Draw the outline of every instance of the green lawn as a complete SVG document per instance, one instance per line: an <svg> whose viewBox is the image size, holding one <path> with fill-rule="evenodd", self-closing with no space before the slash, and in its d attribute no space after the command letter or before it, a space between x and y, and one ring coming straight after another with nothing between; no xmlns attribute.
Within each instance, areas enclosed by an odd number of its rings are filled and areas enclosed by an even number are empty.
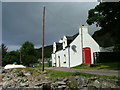
<svg viewBox="0 0 120 90"><path fill-rule="evenodd" d="M75 76L79 76L92 77L96 77L108 79L115 79L120 80L120 77L112 76L98 75L85 73L75 72L63 72L59 71L47 70L49 76L54 77L62 77Z"/></svg>
<svg viewBox="0 0 120 90"><path fill-rule="evenodd" d="M21 69L15 69L15 73L18 73L18 76L23 76L21 72L22 71L24 70L26 72L30 72L32 75L37 77L38 76L43 74L44 75L52 78L53 77L62 77L75 76L79 76L92 77L96 77L108 79L115 79L120 80L120 77L112 76L98 75L85 73L75 72L64 72L60 71L48 70L44 70L48 72L44 74L42 73L41 72L41 68L37 67L36 68L28 67L27 68Z"/></svg>
<svg viewBox="0 0 120 90"><path fill-rule="evenodd" d="M110 63L102 63L96 64L86 65L84 64L73 67L73 68L78 69L91 69L104 70L120 70L120 62L114 62Z"/></svg>

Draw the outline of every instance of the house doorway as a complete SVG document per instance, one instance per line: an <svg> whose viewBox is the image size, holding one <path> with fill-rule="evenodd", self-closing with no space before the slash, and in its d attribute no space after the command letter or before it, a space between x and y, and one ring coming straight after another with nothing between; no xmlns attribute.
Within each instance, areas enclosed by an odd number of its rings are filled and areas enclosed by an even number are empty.
<svg viewBox="0 0 120 90"><path fill-rule="evenodd" d="M84 49L83 47L84 57L84 64L91 64L91 51L90 47L85 47Z"/></svg>
<svg viewBox="0 0 120 90"><path fill-rule="evenodd" d="M60 68L60 56L58 56L58 65Z"/></svg>

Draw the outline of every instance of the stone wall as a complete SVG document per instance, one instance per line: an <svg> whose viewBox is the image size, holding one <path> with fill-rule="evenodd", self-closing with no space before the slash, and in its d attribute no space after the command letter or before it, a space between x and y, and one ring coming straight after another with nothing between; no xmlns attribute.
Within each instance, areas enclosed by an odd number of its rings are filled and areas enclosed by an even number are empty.
<svg viewBox="0 0 120 90"><path fill-rule="evenodd" d="M102 88L119 88L116 90L120 89L120 81L111 79L106 79L95 77L91 77L77 76L61 77L53 77L47 76L47 72L41 73L40 70L38 76L36 73L34 76L34 72L27 72L23 70L16 73L16 70L15 69L11 70L13 69L9 70L4 70L2 71L2 75L0 75L0 88L47 88L55 90L60 89L60 88L64 90L65 89L69 89L74 88L83 90L86 89L92 89L90 90L97 89L95 90Z"/></svg>

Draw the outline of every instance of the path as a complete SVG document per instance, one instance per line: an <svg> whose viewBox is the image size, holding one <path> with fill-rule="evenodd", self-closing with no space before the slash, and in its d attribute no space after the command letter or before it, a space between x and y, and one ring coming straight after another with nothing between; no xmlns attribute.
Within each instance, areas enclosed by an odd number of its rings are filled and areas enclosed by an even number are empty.
<svg viewBox="0 0 120 90"><path fill-rule="evenodd" d="M120 69L119 71L115 70L94 70L82 69L78 69L66 68L62 68L50 67L51 68L47 68L45 69L52 70L60 71L67 72L77 72L86 73L100 75L113 76L115 76L120 77Z"/></svg>

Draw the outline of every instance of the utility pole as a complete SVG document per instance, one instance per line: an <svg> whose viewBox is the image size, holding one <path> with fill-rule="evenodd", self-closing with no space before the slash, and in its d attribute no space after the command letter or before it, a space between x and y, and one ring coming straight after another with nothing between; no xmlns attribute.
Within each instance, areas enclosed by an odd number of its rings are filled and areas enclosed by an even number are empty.
<svg viewBox="0 0 120 90"><path fill-rule="evenodd" d="M82 29L84 25L82 25L81 28L81 43L82 55L82 64L84 64L84 58L83 45L83 29Z"/></svg>
<svg viewBox="0 0 120 90"><path fill-rule="evenodd" d="M44 35L45 23L45 6L43 6L43 12L42 25L42 70L44 73Z"/></svg>

